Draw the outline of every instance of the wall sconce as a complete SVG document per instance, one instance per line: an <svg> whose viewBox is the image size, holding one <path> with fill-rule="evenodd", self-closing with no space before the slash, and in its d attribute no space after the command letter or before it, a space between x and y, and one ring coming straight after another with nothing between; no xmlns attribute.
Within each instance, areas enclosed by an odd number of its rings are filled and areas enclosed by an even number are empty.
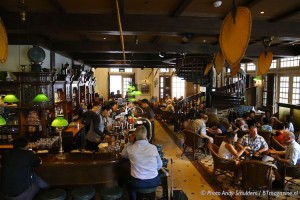
<svg viewBox="0 0 300 200"><path fill-rule="evenodd" d="M13 94L8 94L4 97L3 102L5 103L9 103L7 104L12 105L14 103L20 102L19 101L19 99Z"/></svg>
<svg viewBox="0 0 300 200"><path fill-rule="evenodd" d="M67 120L63 118L64 117L60 115L52 122L51 126L56 127L58 129L59 133L59 155L58 153L57 158L61 160L66 159L66 157L63 150L62 139L62 129L66 126L68 126L68 122Z"/></svg>

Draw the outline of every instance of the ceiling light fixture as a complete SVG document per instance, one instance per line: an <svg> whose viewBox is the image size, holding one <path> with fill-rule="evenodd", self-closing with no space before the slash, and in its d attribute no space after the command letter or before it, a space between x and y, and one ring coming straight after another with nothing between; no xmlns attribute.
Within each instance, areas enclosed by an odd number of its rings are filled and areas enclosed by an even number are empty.
<svg viewBox="0 0 300 200"><path fill-rule="evenodd" d="M264 13L264 11L260 11L260 14L263 15Z"/></svg>
<svg viewBox="0 0 300 200"><path fill-rule="evenodd" d="M216 8L221 6L222 5L222 1L221 0L217 0L213 2L213 6Z"/></svg>
<svg viewBox="0 0 300 200"><path fill-rule="evenodd" d="M164 58L165 57L165 53L163 52L159 52L159 56L160 58Z"/></svg>

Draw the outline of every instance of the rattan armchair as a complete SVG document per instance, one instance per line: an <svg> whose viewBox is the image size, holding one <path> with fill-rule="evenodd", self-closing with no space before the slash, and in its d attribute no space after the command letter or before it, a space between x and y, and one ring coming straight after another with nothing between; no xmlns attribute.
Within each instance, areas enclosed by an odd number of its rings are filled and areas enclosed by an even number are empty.
<svg viewBox="0 0 300 200"><path fill-rule="evenodd" d="M285 182L284 186L285 186L289 183L296 184L294 185L300 186L300 164L298 164L293 166L287 165L285 165L284 168L284 176ZM286 178L287 176L288 178L288 179ZM299 181L296 181L297 180Z"/></svg>
<svg viewBox="0 0 300 200"><path fill-rule="evenodd" d="M269 147L271 144L271 139L273 135L274 134L270 131L263 130L259 130L258 133L259 135L263 137L268 145Z"/></svg>
<svg viewBox="0 0 300 200"><path fill-rule="evenodd" d="M216 145L212 143L209 143L208 146L212 156L214 164L214 168L213 171L216 176L223 174L232 178L233 178L233 183L234 187L235 187L237 176L238 171L236 161L233 159L227 159L223 158L218 155L219 147ZM229 175L230 174L232 175Z"/></svg>
<svg viewBox="0 0 300 200"><path fill-rule="evenodd" d="M183 150L181 157L182 156L186 153L186 149L189 148L192 150L194 161L196 158L196 156L201 154L200 150L202 150L206 157L206 151L205 144L202 137L194 132L194 131L188 129L184 129L182 132L184 137Z"/></svg>
<svg viewBox="0 0 300 200"><path fill-rule="evenodd" d="M255 160L246 160L241 162L242 178L242 186L243 190L269 190L269 192L272 188L272 170L277 169L277 167L273 164L266 162Z"/></svg>

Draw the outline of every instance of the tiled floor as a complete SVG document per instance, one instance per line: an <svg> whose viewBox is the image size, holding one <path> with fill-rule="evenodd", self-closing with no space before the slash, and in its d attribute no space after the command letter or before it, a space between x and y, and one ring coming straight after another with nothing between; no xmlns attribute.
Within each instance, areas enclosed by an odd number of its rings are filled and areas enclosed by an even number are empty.
<svg viewBox="0 0 300 200"><path fill-rule="evenodd" d="M172 126L167 126L164 124L160 124L157 121L156 126L159 131L157 131L157 138L156 143L163 144L163 149L167 158L171 157L175 162L173 166L174 172L174 185L186 192L189 198L193 200L202 199L249 199L268 199L268 196L261 193L261 195L237 195L239 191L242 191L240 186L233 187L232 182L230 178L222 175L216 177L212 174L213 168L213 161L210 155L204 158L203 156L196 161L189 161L190 157L188 159L186 156L180 157L181 149L172 141L171 137L178 143L183 143L183 138L182 134L172 132ZM300 200L300 194L299 187L295 185L289 184L283 193L276 193L276 195L270 195L270 199L295 200ZM200 195L202 191L203 195Z"/></svg>
<svg viewBox="0 0 300 200"><path fill-rule="evenodd" d="M176 144L161 125L159 122L155 122L155 128L156 138L154 144L162 144L162 149L164 153L164 157L170 160L172 159L174 163L173 163L172 167L174 180L174 190L183 190L187 195L189 200L199 200L204 198L202 197L207 197L204 199L221 199L217 196L204 196L201 193L213 192L214 190L204 179L193 164L186 156L181 157L182 151ZM171 183L170 185L171 177L169 177L168 184L170 189ZM168 167L169 171L171 168L170 161Z"/></svg>

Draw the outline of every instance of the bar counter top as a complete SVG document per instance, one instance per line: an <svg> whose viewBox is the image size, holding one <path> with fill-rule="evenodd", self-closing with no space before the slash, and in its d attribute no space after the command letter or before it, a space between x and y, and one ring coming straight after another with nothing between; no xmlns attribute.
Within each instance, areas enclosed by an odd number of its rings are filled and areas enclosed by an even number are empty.
<svg viewBox="0 0 300 200"><path fill-rule="evenodd" d="M124 174L129 174L130 169L130 165L128 160L114 155L116 154L108 153L95 154L89 153L71 153L66 155L66 159L62 160L57 159L56 155L49 154L41 156L43 162L40 166L35 169L35 172L48 183L51 187L55 186L78 185L90 185L101 184L107 186L112 186L117 184L123 178Z"/></svg>

